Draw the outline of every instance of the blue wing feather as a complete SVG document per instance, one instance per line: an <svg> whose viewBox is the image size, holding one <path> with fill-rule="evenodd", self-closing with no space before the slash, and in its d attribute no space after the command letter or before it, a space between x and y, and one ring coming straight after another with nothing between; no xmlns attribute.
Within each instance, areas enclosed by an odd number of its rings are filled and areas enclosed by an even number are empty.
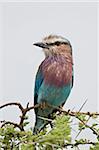
<svg viewBox="0 0 99 150"><path fill-rule="evenodd" d="M38 104L37 103L37 101L39 89L40 88L43 81L43 76L41 70L40 66L36 75L35 83L34 94L34 105Z"/></svg>

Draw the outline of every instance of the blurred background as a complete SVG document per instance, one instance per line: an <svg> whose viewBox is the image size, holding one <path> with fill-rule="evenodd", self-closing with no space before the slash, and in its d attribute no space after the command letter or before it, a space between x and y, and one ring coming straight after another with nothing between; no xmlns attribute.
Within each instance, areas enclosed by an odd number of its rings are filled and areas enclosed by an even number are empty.
<svg viewBox="0 0 99 150"><path fill-rule="evenodd" d="M33 97L35 77L38 67L44 58L44 55L41 49L33 46L33 43L40 41L44 37L50 34L55 34L60 35L68 39L71 43L73 48L74 68L74 86L70 95L64 107L67 109L79 110L81 106L87 98L87 102L84 107L82 111L98 111L97 86L97 5L95 2L91 3L69 2L57 2L35 2L33 3L0 3L0 65L0 105L10 102L20 102L24 107L28 102L33 106ZM15 122L19 121L19 110L15 107L7 107L7 108L0 110L0 120L10 120ZM35 120L35 116L33 111L29 112L30 125L28 126L33 126Z"/></svg>

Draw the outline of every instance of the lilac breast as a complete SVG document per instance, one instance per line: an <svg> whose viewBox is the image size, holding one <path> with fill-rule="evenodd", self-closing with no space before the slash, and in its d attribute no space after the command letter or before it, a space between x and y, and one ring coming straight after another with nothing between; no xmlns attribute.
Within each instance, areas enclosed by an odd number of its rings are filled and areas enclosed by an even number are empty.
<svg viewBox="0 0 99 150"><path fill-rule="evenodd" d="M66 85L70 83L71 81L72 83L72 59L71 57L65 58L67 57L57 56L51 56L53 57L48 57L43 61L41 65L42 71L44 78L45 85L46 84L53 85L59 87L65 86Z"/></svg>

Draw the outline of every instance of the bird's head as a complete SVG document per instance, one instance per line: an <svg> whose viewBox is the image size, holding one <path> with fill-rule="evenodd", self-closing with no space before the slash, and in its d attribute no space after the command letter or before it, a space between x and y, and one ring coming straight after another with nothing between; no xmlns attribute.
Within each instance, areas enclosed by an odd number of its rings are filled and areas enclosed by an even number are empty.
<svg viewBox="0 0 99 150"><path fill-rule="evenodd" d="M33 45L43 48L43 50L45 54L45 56L49 56L61 54L62 55L67 55L67 54L71 55L72 53L72 48L70 42L68 40L61 36L54 35L50 35L46 37L41 41L43 42L34 43Z"/></svg>

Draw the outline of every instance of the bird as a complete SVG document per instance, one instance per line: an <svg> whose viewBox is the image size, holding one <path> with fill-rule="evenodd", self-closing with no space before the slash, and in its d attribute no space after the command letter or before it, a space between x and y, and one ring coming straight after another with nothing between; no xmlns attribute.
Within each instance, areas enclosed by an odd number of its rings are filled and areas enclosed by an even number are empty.
<svg viewBox="0 0 99 150"><path fill-rule="evenodd" d="M37 134L42 130L43 130L46 125L49 121L47 119L51 118L51 113L52 115L55 110L55 107L63 107L67 99L70 94L71 90L73 86L74 75L73 70L73 64L72 47L70 41L63 37L59 35L55 35L51 34L43 38L41 42L34 43L33 45L38 47L42 48L43 51L45 55L45 58L41 63L38 69L35 80L34 93L34 106L39 105L39 107L35 107L34 110L36 118L35 124L34 127L33 134ZM54 107L49 107L49 105L52 106Z"/></svg>

